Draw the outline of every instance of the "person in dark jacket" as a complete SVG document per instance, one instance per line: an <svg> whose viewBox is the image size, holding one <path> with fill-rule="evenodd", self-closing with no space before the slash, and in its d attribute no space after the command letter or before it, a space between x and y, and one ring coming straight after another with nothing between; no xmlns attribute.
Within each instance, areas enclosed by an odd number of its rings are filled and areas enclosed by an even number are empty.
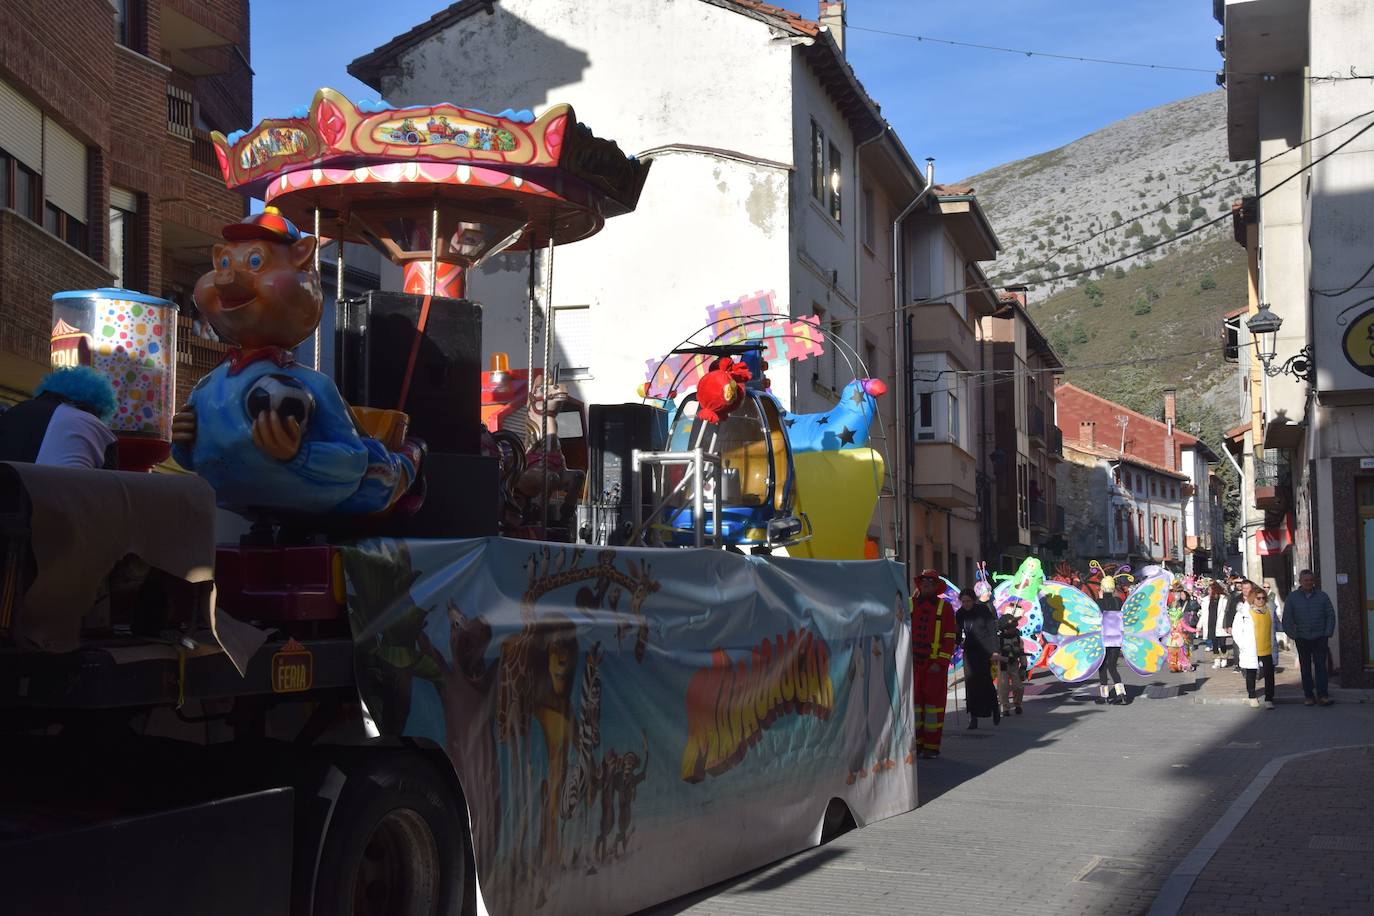
<svg viewBox="0 0 1374 916"><path fill-rule="evenodd" d="M977 728L977 719L991 716L996 724L1000 724L1001 714L998 706L996 689L992 677L992 664L1000 661L999 646L996 634L996 618L987 604L978 601L972 589L964 589L960 595L960 609L955 616L964 649L964 677L970 721L968 728Z"/></svg>
<svg viewBox="0 0 1374 916"><path fill-rule="evenodd" d="M82 366L53 370L39 383L33 398L19 403L0 415L0 460L84 469L114 469L117 465L116 438L108 426L116 407L115 393L108 379L95 369Z"/></svg>
<svg viewBox="0 0 1374 916"><path fill-rule="evenodd" d="M1213 669L1220 669L1227 665L1230 639L1223 631L1225 627L1225 617L1229 600L1221 580L1213 580L1208 589L1208 594L1204 601L1204 611L1201 628L1205 639L1208 641L1213 660Z"/></svg>
<svg viewBox="0 0 1374 916"><path fill-rule="evenodd" d="M1328 695L1328 640L1333 635L1335 626L1335 611L1328 595L1315 587L1315 578L1312 570L1302 570L1299 575L1299 589L1289 593L1286 599L1282 627L1284 633L1294 640L1298 655L1305 705L1310 706L1317 704L1328 707L1333 702Z"/></svg>

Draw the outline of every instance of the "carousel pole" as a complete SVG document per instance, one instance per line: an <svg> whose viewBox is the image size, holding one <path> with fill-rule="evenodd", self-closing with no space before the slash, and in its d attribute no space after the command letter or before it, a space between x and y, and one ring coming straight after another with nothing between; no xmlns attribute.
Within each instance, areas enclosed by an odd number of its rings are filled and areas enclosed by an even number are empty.
<svg viewBox="0 0 1374 916"><path fill-rule="evenodd" d="M314 208L314 232L316 243L314 250L314 268L316 276L319 277L321 256L319 240L320 238L321 218L319 206ZM318 322L313 333L313 369L319 372L321 365L321 334ZM338 294L336 290L336 299Z"/></svg>
<svg viewBox="0 0 1374 916"><path fill-rule="evenodd" d="M344 300L344 274L345 270L344 257L344 242L342 238L344 227L340 221L339 230L339 237L337 241L336 285L335 306L335 327L338 328L338 316L340 311L339 304ZM337 365L333 376L337 379L341 377Z"/></svg>
<svg viewBox="0 0 1374 916"><path fill-rule="evenodd" d="M429 296L435 296L437 287L437 250L438 228L439 211L437 205L432 209L431 229Z"/></svg>
<svg viewBox="0 0 1374 916"><path fill-rule="evenodd" d="M553 263L554 247L554 228L551 217L546 257L544 290L545 326L543 345L541 384L541 409L540 413L541 437L546 444L548 440L549 378L552 338L554 331L554 310L552 306ZM547 535L548 521L548 505L550 485L549 472L549 457L546 450L542 473L542 496L541 515L543 527Z"/></svg>
<svg viewBox="0 0 1374 916"><path fill-rule="evenodd" d="M537 272L535 238L531 233L529 249L529 266L527 282L528 301L527 314L527 392L526 419L528 424L533 424L533 399L534 393L533 380L534 358L534 323L536 308L537 286Z"/></svg>

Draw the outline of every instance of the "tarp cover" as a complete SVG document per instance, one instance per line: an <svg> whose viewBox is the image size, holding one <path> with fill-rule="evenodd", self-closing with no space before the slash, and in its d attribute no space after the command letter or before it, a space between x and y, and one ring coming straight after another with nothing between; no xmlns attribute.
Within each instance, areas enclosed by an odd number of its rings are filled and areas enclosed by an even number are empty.
<svg viewBox="0 0 1374 916"><path fill-rule="evenodd" d="M752 869L817 843L828 803L843 798L860 826L915 807L916 772L909 761L912 727L908 593L901 566L887 561L835 562L746 556L715 550L600 549L491 538L471 541L371 540L344 549L361 695L381 733L426 738L449 753L468 800L480 888L490 913L623 914Z"/></svg>
<svg viewBox="0 0 1374 916"><path fill-rule="evenodd" d="M0 487L21 486L31 502L30 541L37 573L15 612L12 635L21 646L53 652L72 652L79 644L83 616L92 608L104 579L125 555L136 556L149 566L191 583L211 581L215 556L214 491L199 477L51 467L17 463L0 463Z"/></svg>

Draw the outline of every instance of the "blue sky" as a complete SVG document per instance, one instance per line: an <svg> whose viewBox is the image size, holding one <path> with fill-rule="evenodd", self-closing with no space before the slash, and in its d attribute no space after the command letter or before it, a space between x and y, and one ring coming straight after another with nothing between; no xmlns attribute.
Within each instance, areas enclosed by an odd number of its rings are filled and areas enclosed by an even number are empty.
<svg viewBox="0 0 1374 916"><path fill-rule="evenodd" d="M850 0L848 57L915 159L936 156L939 181L965 177L994 165L1054 148L1138 111L1216 88L1212 76L1062 61L938 45L859 31L863 27L1050 52L1214 69L1221 63L1212 42L1220 27L1211 17L1209 0ZM346 74L346 63L447 6L443 0L257 0L252 9L255 118L283 115L308 102L317 87L329 85L354 98L376 95ZM772 0L777 4L814 17L817 5L810 0Z"/></svg>

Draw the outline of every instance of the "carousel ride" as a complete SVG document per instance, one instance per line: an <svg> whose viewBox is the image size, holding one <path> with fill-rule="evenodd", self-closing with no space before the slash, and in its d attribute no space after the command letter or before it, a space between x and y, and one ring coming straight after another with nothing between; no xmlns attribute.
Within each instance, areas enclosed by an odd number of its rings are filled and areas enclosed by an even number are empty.
<svg viewBox="0 0 1374 916"><path fill-rule="evenodd" d="M578 521L598 459L586 406L559 385L552 358L552 249L598 233L606 219L634 210L649 168L577 122L571 107L557 104L539 116L509 110L496 115L446 104L399 108L354 102L326 88L291 118L265 120L247 132L212 137L227 187L262 198L281 219L315 231L314 273L320 269L319 245L336 245L337 288L343 288L344 242L368 244L403 269L404 294L369 293L358 336L385 351L367 363L361 388L345 379L355 355L335 336L335 374L359 434L404 457L407 442L428 441L429 452L413 456L422 490L408 498L445 518L486 513L492 527L372 527L382 533L446 536L498 533L531 539L654 546L712 546L833 559L872 556L865 537L884 474L882 459L867 441L883 382L856 377L828 414L790 416L770 390L762 348L741 329L718 329L706 346L684 347L677 353L706 369L679 406L666 396L644 435L626 441L617 460L634 473L621 476L615 524L590 526ZM545 252L541 269L530 257L526 367L511 369L508 354L480 354L480 308L466 298L470 270L501 252ZM373 301L388 296L403 318L399 333L384 335ZM445 318L469 314L476 331L445 338ZM483 477L448 452L487 458L498 470ZM315 370L326 343L313 327ZM491 510L474 493L499 490ZM451 431L471 426L471 448ZM613 531L612 540L588 531Z"/></svg>
<svg viewBox="0 0 1374 916"><path fill-rule="evenodd" d="M389 306L388 320L400 312L405 325L362 370L350 369L361 357L337 340L335 373L360 429L394 448L411 435L430 442L427 473L431 500L436 474L471 470L433 453L436 441L447 451L477 451L499 462L495 484L501 488L500 527L506 534L569 541L572 527L566 506L575 506L586 467L585 449L566 435L568 410L585 413L557 384L551 368L552 315L540 304L551 301L553 249L598 233L606 219L635 209L649 166L623 154L613 142L595 137L567 105L554 105L537 118L529 112L488 113L447 104L397 108L351 101L333 90L323 89L291 118L264 120L249 131L212 137L227 187L264 199L269 208L336 245L337 288L343 288L344 242L368 244L403 269L404 296ZM468 272L500 252L545 251L542 279L531 256L526 326L545 330L529 336L527 369L509 371L504 353L493 357L493 371L480 373L480 308L466 299ZM350 321L373 347L381 324L371 301ZM467 314L476 333L446 334L446 318ZM315 369L327 343L314 327ZM367 378L367 385L344 384L349 371ZM454 438L453 426L471 427L470 435Z"/></svg>

